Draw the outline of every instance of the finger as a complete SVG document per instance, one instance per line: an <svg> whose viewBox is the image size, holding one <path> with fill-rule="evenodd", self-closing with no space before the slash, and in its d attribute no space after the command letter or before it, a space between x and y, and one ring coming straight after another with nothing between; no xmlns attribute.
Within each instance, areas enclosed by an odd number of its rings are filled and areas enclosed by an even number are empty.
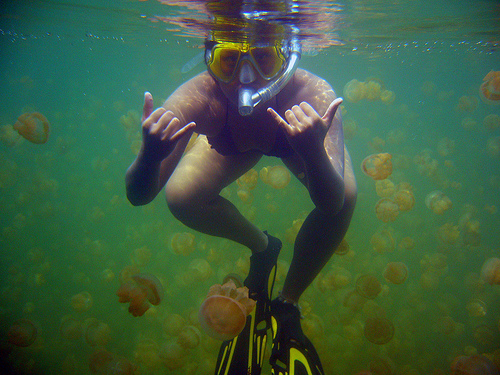
<svg viewBox="0 0 500 375"><path fill-rule="evenodd" d="M156 123L151 126L150 133L154 134L164 132L170 128L172 130L168 133L171 134L173 129L176 129L180 123L180 119L176 118L172 111L165 111L161 116ZM151 117L155 116L156 110L155 112Z"/></svg>
<svg viewBox="0 0 500 375"><path fill-rule="evenodd" d="M300 126L305 125L310 122L308 118L308 116L301 107L302 106L294 105L291 109L296 118L298 122L299 123L295 126Z"/></svg>
<svg viewBox="0 0 500 375"><path fill-rule="evenodd" d="M318 113L316 111L309 103L304 101L300 103L300 107L304 112L307 116L312 117L320 117Z"/></svg>
<svg viewBox="0 0 500 375"><path fill-rule="evenodd" d="M144 95L144 101L143 112L141 122L142 122L149 117L153 110L153 98L151 93L147 92L145 92Z"/></svg>
<svg viewBox="0 0 500 375"><path fill-rule="evenodd" d="M285 112L286 121L287 120L291 129L300 128L301 124L293 110L290 109Z"/></svg>
<svg viewBox="0 0 500 375"><path fill-rule="evenodd" d="M286 130L291 126L272 108L270 106L267 110L267 112L271 115L281 128L282 128Z"/></svg>
<svg viewBox="0 0 500 375"><path fill-rule="evenodd" d="M330 125L334 117L336 112L343 100L342 98L336 98L330 105L326 111L322 118L329 125Z"/></svg>
<svg viewBox="0 0 500 375"><path fill-rule="evenodd" d="M143 129L147 129L151 128L150 131L155 130L157 130L158 126L158 123L163 115L167 112L163 107L159 107L161 108L158 108L152 113L150 115L143 123Z"/></svg>
<svg viewBox="0 0 500 375"><path fill-rule="evenodd" d="M176 142L185 135L193 131L195 131L194 130L196 126L195 122L191 122L186 125L178 130L170 137L170 141L172 142Z"/></svg>

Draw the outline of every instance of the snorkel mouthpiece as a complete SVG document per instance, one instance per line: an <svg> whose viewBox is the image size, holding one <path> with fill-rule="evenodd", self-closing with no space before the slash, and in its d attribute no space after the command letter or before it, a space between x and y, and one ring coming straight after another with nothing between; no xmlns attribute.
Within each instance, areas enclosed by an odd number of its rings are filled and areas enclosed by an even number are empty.
<svg viewBox="0 0 500 375"><path fill-rule="evenodd" d="M290 55L285 69L283 73L275 79L271 81L268 85L256 91L250 87L246 87L244 86L239 89L239 93L238 108L240 115L245 116L251 115L255 107L261 102L267 101L278 94L286 85L293 75L298 66L301 56L301 44L294 38L290 43Z"/></svg>
<svg viewBox="0 0 500 375"><path fill-rule="evenodd" d="M238 108L240 115L244 116L248 116L249 115L253 112L254 106L254 101L252 98L255 93L255 90L251 88L247 87L243 87L239 89L239 93Z"/></svg>

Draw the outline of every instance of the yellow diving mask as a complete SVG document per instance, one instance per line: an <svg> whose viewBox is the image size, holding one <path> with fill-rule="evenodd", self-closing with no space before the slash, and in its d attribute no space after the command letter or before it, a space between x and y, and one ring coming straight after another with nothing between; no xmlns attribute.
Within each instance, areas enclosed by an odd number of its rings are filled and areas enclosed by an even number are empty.
<svg viewBox="0 0 500 375"><path fill-rule="evenodd" d="M205 62L210 73L217 79L223 82L227 83L234 79L239 67L244 60L249 61L262 78L266 80L270 80L276 77L283 69L287 60L288 51L279 41L272 45L253 45L247 42L240 43L230 42L208 42L205 54Z"/></svg>

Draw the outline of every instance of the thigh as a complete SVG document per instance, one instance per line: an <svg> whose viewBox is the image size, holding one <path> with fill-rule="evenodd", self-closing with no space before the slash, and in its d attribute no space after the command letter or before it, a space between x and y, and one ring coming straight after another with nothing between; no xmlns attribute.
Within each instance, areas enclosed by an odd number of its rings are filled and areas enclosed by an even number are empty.
<svg viewBox="0 0 500 375"><path fill-rule="evenodd" d="M203 201L210 200L216 198L222 189L230 184L254 166L262 157L262 153L253 151L234 155L224 156L211 148L205 136L199 136L192 148L183 156L166 185L166 189L167 199L179 199L183 200L188 199L194 202L198 200Z"/></svg>

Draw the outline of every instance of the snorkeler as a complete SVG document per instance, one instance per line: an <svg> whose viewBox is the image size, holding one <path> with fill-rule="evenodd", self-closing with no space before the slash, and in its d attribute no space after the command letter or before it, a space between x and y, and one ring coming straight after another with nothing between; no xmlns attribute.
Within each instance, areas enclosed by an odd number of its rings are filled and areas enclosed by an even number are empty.
<svg viewBox="0 0 500 375"><path fill-rule="evenodd" d="M175 90L160 109L153 110L153 99L150 93L145 94L142 124L143 139L141 150L126 174L127 197L133 205L142 205L151 202L165 185L167 204L173 215L190 228L211 235L230 239L247 247L252 251L249 274L244 283L249 289L249 296L256 300L256 309L248 316L245 328L236 338L222 343L216 366L216 374L261 374L268 329L272 332L272 352L269 360L274 374L324 374L317 351L301 329L298 300L330 258L346 233L353 213L356 197L356 184L349 156L344 147L339 99L326 81L297 67L301 55L300 43L294 30L259 20L251 22L245 19L225 20L218 18L214 23L227 28L213 27L205 43L205 62L208 70L196 76ZM295 241L293 258L282 290L277 298L271 300L276 272L276 263L282 246L280 240L259 229L242 215L230 201L219 195L220 191L252 168L264 155L279 157L306 188L315 206L304 222ZM194 143L186 148L194 130L198 134Z"/></svg>

